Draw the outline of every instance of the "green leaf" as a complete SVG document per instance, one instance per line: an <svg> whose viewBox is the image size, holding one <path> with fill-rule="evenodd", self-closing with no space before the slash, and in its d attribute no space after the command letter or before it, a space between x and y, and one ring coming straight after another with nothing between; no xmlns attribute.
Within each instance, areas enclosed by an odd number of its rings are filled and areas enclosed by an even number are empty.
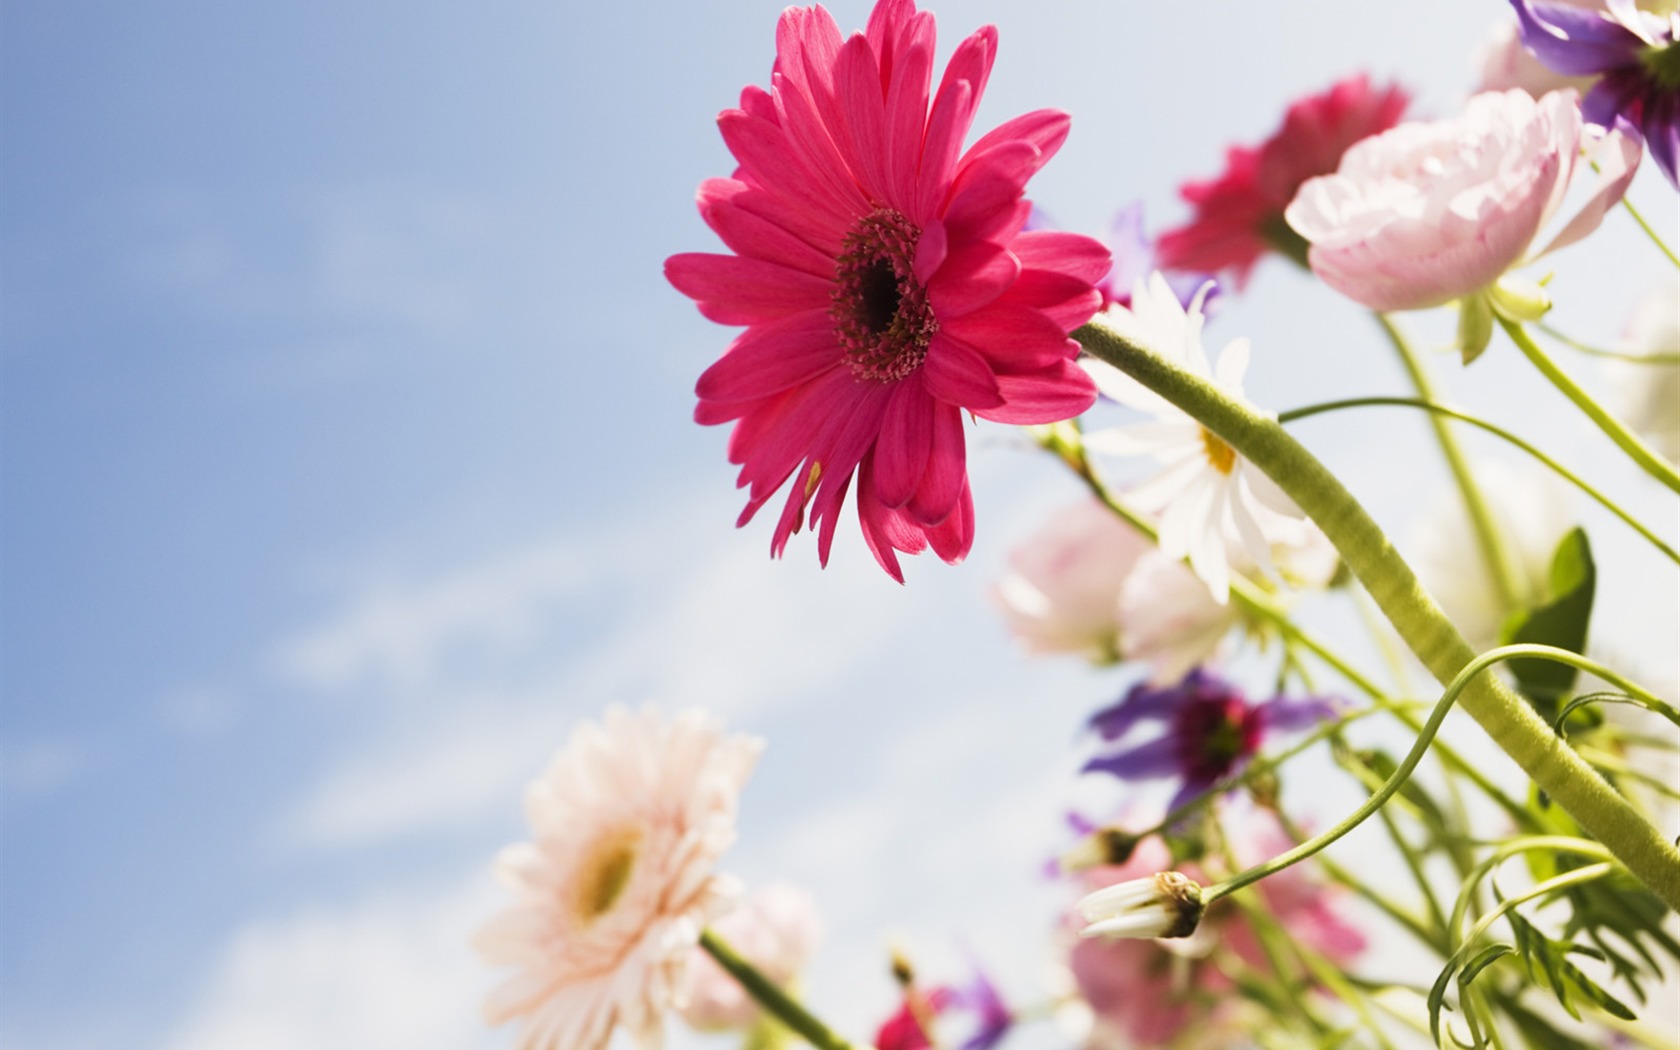
<svg viewBox="0 0 1680 1050"><path fill-rule="evenodd" d="M1585 999L1612 1015L1625 1020L1633 1020L1637 1016L1631 1009L1594 981L1569 960L1569 955L1581 955L1602 960L1602 953L1593 948L1550 939L1514 911L1507 914L1515 934L1517 952L1532 976L1552 991L1560 1006L1577 1020L1582 1019L1574 1000Z"/></svg>
<svg viewBox="0 0 1680 1050"><path fill-rule="evenodd" d="M1596 569L1584 530L1576 528L1566 535L1556 550L1551 564L1548 601L1535 609L1514 615L1503 627L1502 644L1534 643L1547 645L1580 654L1585 651L1596 581ZM1555 718L1563 700L1572 690L1577 672L1573 667L1547 659L1517 658L1508 663L1519 690L1549 722Z"/></svg>

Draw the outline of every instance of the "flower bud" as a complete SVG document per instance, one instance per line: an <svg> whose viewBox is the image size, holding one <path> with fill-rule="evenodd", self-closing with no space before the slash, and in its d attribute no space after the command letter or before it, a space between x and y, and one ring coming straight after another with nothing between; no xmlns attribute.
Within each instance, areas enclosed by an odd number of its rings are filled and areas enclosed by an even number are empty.
<svg viewBox="0 0 1680 1050"><path fill-rule="evenodd" d="M1075 908L1088 924L1079 934L1083 937L1140 938L1183 938L1195 933L1204 909L1201 885L1177 872L1163 872L1147 878L1132 880L1098 890L1079 901Z"/></svg>

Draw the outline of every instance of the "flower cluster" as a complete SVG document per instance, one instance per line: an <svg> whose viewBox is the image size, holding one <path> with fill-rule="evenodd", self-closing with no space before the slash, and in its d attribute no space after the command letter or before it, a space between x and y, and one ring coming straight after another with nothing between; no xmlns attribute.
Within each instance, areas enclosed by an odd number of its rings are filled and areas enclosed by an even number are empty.
<svg viewBox="0 0 1680 1050"><path fill-rule="evenodd" d="M1680 555L1609 470L1589 481L1507 426L1447 404L1393 313L1456 305L1463 361L1483 353L1498 329L1665 497L1680 492L1680 288L1642 302L1618 349L1593 348L1539 323L1557 290L1518 271L1594 235L1627 192L1646 149L1672 185L1680 146L1680 14L1620 0L1518 0L1478 91L1443 119L1403 121L1410 94L1357 74L1289 105L1271 138L1229 150L1223 175L1181 185L1191 216L1151 241L1138 203L1121 210L1110 250L1035 216L1025 186L1065 142L1069 116L1039 109L968 141L999 43L989 25L959 42L936 80L934 19L909 0L878 0L863 31L846 37L822 7L790 8L779 19L771 77L717 119L736 169L700 185L699 212L727 251L671 255L664 274L710 320L742 329L696 383L698 423L727 424L748 520L780 493L772 554L809 524L825 565L848 497L874 560L902 584L901 554L969 555L977 530L966 455L970 422L1033 424L1027 441L1083 492L1013 550L991 597L1026 652L1083 656L1109 702L1088 719L1075 791L1111 795L1107 810L1069 801L1078 839L1050 868L1069 904L1051 932L1064 979L1044 1010L974 963L969 981L924 983L897 953L872 1038L875 1050L992 1050L1039 1016L1056 1015L1080 1050L1268 1045L1331 1045L1356 1032L1393 1046L1388 1027L1427 1027L1441 1045L1596 1045L1645 1036L1631 1007L1680 955L1664 917L1680 903L1669 781L1640 762L1665 737L1601 713L1613 703L1672 735L1680 707L1605 662L1595 602L1639 555L1670 572ZM656 1048L668 1016L772 1050L794 1033L825 1050L849 1045L798 1000L821 927L809 895L776 885L731 912L737 888L716 866L735 836L736 803L763 745L700 715L614 710L577 730L526 796L533 840L507 849L497 867L515 900L475 941L486 961L512 971L485 1004L490 1022L520 1021L519 1047L604 1050L618 1029ZM1248 340L1202 345L1216 294L1236 311L1257 260L1275 250L1304 263L1299 288L1371 308L1418 396L1349 394L1274 414L1247 398ZM1314 415L1379 407L1429 413L1452 492L1420 518L1405 561L1369 512L1286 427ZM1531 332L1611 360L1614 412L1552 361ZM1440 962L1432 982L1368 965L1366 946L1394 936ZM1569 486L1640 544L1597 563ZM1452 425L1475 425L1531 459L1529 471L1464 456ZM1392 486L1415 486L1400 431L1381 432L1378 466ZM1323 854L1376 813L1386 834L1350 852ZM1486 730L1461 752L1453 710ZM1252 364L1276 376L1289 367L1263 345ZM1520 894L1498 881L1506 862L1525 866ZM1372 636L1353 656L1340 650L1362 621ZM1391 657L1387 677L1361 665L1375 651ZM1515 762L1483 766L1489 738ZM1421 686L1403 644L1439 682ZM1632 606L1653 587L1640 567Z"/></svg>

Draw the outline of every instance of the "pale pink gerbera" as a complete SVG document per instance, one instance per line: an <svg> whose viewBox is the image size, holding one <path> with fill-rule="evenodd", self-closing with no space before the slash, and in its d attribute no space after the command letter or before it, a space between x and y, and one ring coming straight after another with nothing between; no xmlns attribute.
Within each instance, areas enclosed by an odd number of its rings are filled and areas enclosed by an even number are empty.
<svg viewBox="0 0 1680 1050"><path fill-rule="evenodd" d="M735 254L679 254L666 261L666 277L713 321L747 327L698 381L696 419L705 425L736 421L728 452L750 494L741 525L792 478L771 546L778 556L809 514L825 564L847 489L857 474L857 505L864 538L886 572L902 580L895 551L932 550L953 563L970 550L975 526L965 464L963 412L1005 423L1044 423L1073 417L1093 404L1095 388L1074 362L1079 347L1067 334L1090 318L1101 302L1094 284L1109 270L1109 252L1090 238L1056 231L1026 231L1025 183L1058 149L1069 129L1067 114L1043 109L1007 122L961 152L997 49L996 29L985 26L956 47L936 93L930 93L935 23L910 0L880 0L864 33L844 39L823 7L789 8L781 17L770 90L744 88L740 108L721 113L718 126L739 165L732 177L706 180L697 196L702 216Z"/></svg>
<svg viewBox="0 0 1680 1050"><path fill-rule="evenodd" d="M732 897L730 881L712 871L715 861L733 840L737 797L763 745L753 737L725 735L698 711L668 721L650 710L635 714L613 707L600 725L585 723L530 788L525 801L535 840L507 848L498 859L498 872L519 900L480 932L473 943L488 963L519 968L487 1000L484 1013L493 1025L521 1016L520 1050L600 1050L620 1025L648 1046L660 1045L664 1013L679 997L686 963L704 925L729 907Z"/></svg>

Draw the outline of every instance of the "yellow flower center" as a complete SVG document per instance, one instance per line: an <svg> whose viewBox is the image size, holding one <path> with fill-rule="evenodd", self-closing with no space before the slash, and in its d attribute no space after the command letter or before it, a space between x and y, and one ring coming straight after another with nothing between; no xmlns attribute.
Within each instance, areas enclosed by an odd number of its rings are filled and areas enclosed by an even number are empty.
<svg viewBox="0 0 1680 1050"><path fill-rule="evenodd" d="M1204 427L1201 431L1204 453L1209 464L1222 474L1229 475L1234 467L1236 456L1234 449L1223 440Z"/></svg>
<svg viewBox="0 0 1680 1050"><path fill-rule="evenodd" d="M578 919L586 924L593 922L612 908L621 896L630 879L640 844L641 834L636 827L625 827L610 831L594 842L578 871L573 900L574 911Z"/></svg>

